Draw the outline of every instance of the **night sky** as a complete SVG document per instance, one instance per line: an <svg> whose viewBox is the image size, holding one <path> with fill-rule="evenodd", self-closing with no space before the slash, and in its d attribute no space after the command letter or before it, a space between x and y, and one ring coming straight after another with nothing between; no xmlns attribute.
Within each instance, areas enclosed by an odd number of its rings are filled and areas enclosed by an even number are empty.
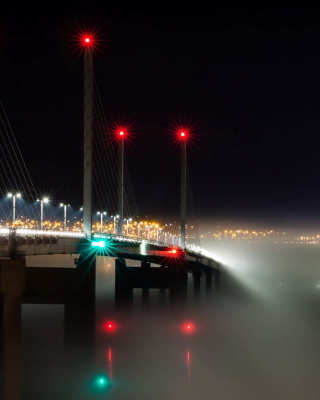
<svg viewBox="0 0 320 400"><path fill-rule="evenodd" d="M71 34L80 26L90 25L99 28L105 45L95 59L95 72L107 117L111 122L121 118L133 122L133 137L126 153L131 178L140 215L160 215L171 193L179 184L179 152L169 140L172 124L181 120L193 124L194 139L189 148L188 159L196 211L200 219L256 221L262 224L275 223L291 225L308 224L315 226L320 215L320 161L319 152L320 106L319 7L308 8L304 5L292 4L286 8L266 6L259 2L254 7L223 2L223 5L214 6L209 2L177 3L128 3L120 0L108 2L70 3L61 7L44 2L42 9L29 3L15 8L4 7L0 19L0 95L35 186L42 192L50 190L58 201L67 201L76 207L82 206L82 162L83 118L82 57L73 51Z"/></svg>

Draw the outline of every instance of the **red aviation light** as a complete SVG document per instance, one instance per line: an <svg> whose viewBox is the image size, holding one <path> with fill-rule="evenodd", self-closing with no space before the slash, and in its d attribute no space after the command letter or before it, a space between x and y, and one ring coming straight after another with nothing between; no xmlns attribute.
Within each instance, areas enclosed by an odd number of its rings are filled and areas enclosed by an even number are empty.
<svg viewBox="0 0 320 400"><path fill-rule="evenodd" d="M91 29L89 28L83 29L79 27L76 30L75 34L72 34L76 49L81 52L85 50L94 52L95 54L97 51L101 52L100 48L103 42L99 29Z"/></svg>
<svg viewBox="0 0 320 400"><path fill-rule="evenodd" d="M94 42L94 37L91 35L83 35L82 40L83 46L86 47L91 47L93 46L95 41Z"/></svg>
<svg viewBox="0 0 320 400"><path fill-rule="evenodd" d="M180 127L180 129L177 129L176 133L177 135L178 140L187 140L189 137L189 130L185 127Z"/></svg>
<svg viewBox="0 0 320 400"><path fill-rule="evenodd" d="M125 132L122 130L119 131L119 136L125 137L123 136L125 136Z"/></svg>

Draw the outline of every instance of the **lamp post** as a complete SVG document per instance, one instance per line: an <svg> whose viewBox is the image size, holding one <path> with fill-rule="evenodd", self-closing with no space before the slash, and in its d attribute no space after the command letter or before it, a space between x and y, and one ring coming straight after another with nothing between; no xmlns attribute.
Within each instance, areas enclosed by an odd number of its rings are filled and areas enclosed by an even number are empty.
<svg viewBox="0 0 320 400"><path fill-rule="evenodd" d="M12 193L8 193L8 195L7 195L10 199L12 196L12 210L13 220L13 224L15 223L16 215L16 199L21 197L21 194L20 193L16 193L14 196Z"/></svg>
<svg viewBox="0 0 320 400"><path fill-rule="evenodd" d="M127 220L126 218L126 235L128 236L129 222L132 222L132 218L128 218Z"/></svg>
<svg viewBox="0 0 320 400"><path fill-rule="evenodd" d="M49 199L48 197L44 197L41 199L36 200L40 202L40 228L42 231L43 227L43 206L44 202L45 204L49 203Z"/></svg>
<svg viewBox="0 0 320 400"><path fill-rule="evenodd" d="M138 229L137 234L138 240L140 237L140 221L138 224Z"/></svg>
<svg viewBox="0 0 320 400"><path fill-rule="evenodd" d="M98 211L97 214L100 215L100 233L102 233L103 221L103 215L104 215L108 214L106 212L102 212Z"/></svg>
<svg viewBox="0 0 320 400"><path fill-rule="evenodd" d="M68 207L71 205L69 204L60 203L60 207L63 207L64 211L64 231L68 230L67 229L67 207Z"/></svg>
<svg viewBox="0 0 320 400"><path fill-rule="evenodd" d="M113 218L113 222L114 228L113 229L113 233L116 234L116 219L119 218L119 215L115 215L117 216L110 216Z"/></svg>
<svg viewBox="0 0 320 400"><path fill-rule="evenodd" d="M150 225L147 226L148 230L148 236L147 237L149 241L150 238Z"/></svg>

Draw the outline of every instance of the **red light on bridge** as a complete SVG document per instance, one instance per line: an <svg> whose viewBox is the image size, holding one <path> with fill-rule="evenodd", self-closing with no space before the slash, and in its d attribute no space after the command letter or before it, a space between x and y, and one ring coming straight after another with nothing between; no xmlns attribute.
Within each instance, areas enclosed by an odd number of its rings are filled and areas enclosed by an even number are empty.
<svg viewBox="0 0 320 400"><path fill-rule="evenodd" d="M125 132L122 130L119 131L119 136L123 136L121 137L125 136Z"/></svg>
<svg viewBox="0 0 320 400"><path fill-rule="evenodd" d="M172 248L172 249L167 251L167 253L171 256L178 256L181 252L182 251L178 251L180 250L176 248Z"/></svg>
<svg viewBox="0 0 320 400"><path fill-rule="evenodd" d="M180 132L180 136L181 138L185 138L186 137L186 133L184 132Z"/></svg>

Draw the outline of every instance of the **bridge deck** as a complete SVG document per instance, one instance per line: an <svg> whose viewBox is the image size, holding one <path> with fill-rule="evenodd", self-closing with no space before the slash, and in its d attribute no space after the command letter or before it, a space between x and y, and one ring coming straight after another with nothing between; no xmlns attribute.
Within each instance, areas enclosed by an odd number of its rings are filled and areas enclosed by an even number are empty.
<svg viewBox="0 0 320 400"><path fill-rule="evenodd" d="M57 254L78 254L80 250L80 246L86 243L90 245L90 241L82 232L46 231L17 229L13 236L8 229L0 229L0 257L9 257L10 253L10 243L14 242L18 254L22 256ZM107 255L123 258L139 260L145 260L145 256L158 262L163 258L175 255L170 253L173 246L164 243L131 237L105 234L94 234L93 238L98 241L107 241L109 251ZM219 269L219 263L212 258L205 255L199 252L188 249L183 249L175 245L176 256L183 257L184 260L198 263L209 268ZM97 254L103 254L102 249L96 248Z"/></svg>

